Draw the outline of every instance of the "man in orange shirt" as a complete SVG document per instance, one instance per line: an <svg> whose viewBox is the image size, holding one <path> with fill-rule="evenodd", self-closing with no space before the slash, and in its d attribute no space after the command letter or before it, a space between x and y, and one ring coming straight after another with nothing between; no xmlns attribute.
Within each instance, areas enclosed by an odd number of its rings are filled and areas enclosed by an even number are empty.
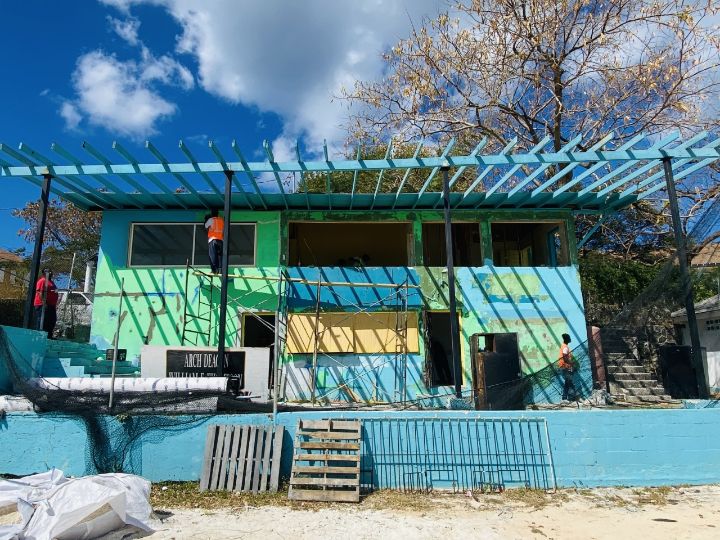
<svg viewBox="0 0 720 540"><path fill-rule="evenodd" d="M208 245L211 270L212 274L219 274L221 270L222 253L224 236L224 219L218 216L218 210L212 210L210 215L206 216L205 227L208 232Z"/></svg>
<svg viewBox="0 0 720 540"><path fill-rule="evenodd" d="M572 389L572 395L576 398L577 396L573 380L575 368L575 363L569 345L571 341L569 334L562 334L563 343L560 347L558 363L559 368L562 370L564 381L562 400L564 401L569 400L571 391Z"/></svg>
<svg viewBox="0 0 720 540"><path fill-rule="evenodd" d="M35 291L34 305L37 329L46 331L49 339L53 339L53 333L57 318L56 309L58 298L56 286L52 280L53 274L50 269L46 268L43 271L43 276L36 282Z"/></svg>

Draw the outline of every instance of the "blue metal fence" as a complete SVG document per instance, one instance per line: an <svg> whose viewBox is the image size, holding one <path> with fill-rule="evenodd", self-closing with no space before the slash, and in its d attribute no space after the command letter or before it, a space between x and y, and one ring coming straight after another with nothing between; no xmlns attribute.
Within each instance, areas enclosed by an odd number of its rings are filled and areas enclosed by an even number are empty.
<svg viewBox="0 0 720 540"><path fill-rule="evenodd" d="M393 488L408 491L430 491L434 489L497 491L510 487L525 487L535 489L550 489L556 487L556 483L546 421L542 418L405 418L363 419L363 443L361 463L361 483L365 489Z"/></svg>

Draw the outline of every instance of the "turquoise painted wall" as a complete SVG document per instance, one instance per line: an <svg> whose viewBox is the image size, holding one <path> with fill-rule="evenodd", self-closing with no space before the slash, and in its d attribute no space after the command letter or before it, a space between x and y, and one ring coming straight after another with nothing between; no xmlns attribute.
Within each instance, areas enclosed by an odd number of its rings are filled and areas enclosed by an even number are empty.
<svg viewBox="0 0 720 540"><path fill-rule="evenodd" d="M277 421L286 427L283 452L283 476L288 477L294 431L299 419L340 418L360 418L375 422L391 419L424 419L440 422L449 418L544 418L547 423L555 473L559 487L640 486L720 483L720 409L709 408L701 410L626 410L494 412L377 412L356 414L326 412L280 413ZM86 425L79 419L52 414L12 413L0 421L0 473L22 475L44 471L56 466L72 476L94 473ZM268 415L216 415L188 417L152 417L162 428L148 431L134 444L128 445L123 470L144 476L152 481L171 480L198 480L200 472L206 431L210 423L266 425L272 421ZM133 420L123 422L116 417L100 418L107 431L116 434L112 444L119 448L127 441L121 434L133 432ZM381 430L372 430L372 434L364 433L364 449L382 443ZM460 453L477 446L478 441L469 444L456 437L454 445ZM377 478L391 477L378 471ZM119 451L110 453L110 457L121 455ZM389 479L383 487L393 487ZM437 482L436 487L450 487Z"/></svg>
<svg viewBox="0 0 720 540"><path fill-rule="evenodd" d="M21 328L6 326L0 326L0 339L5 340L0 349L0 394L5 393L9 394L13 393L13 377L10 371L10 363L12 359L19 372L18 374L27 377L35 377L41 374L45 354L47 347L46 333Z"/></svg>
<svg viewBox="0 0 720 540"><path fill-rule="evenodd" d="M576 263L573 221L569 212L547 211L495 211L490 213L456 212L453 218L459 221L479 221L486 264L481 267L457 269L457 296L461 322L464 387L471 388L470 338L475 333L517 332L524 375L540 373L526 399L531 402L558 401L562 384L558 373L542 369L556 360L562 333L570 333L581 367L575 383L584 395L591 389L591 374L587 354L584 310ZM138 355L142 344L179 345L186 302L191 313L199 313L209 293L202 285L204 278L195 275L185 276L185 268L127 268L130 225L134 222L201 222L204 211L105 211L96 286L91 341L101 349L112 347L119 316L121 320L120 347L128 349L129 358ZM319 271L327 281L359 281L375 283L412 283L421 289L408 291L408 310L447 310L447 280L442 268L422 267L422 222L442 220L441 212L313 212L291 211L286 212L232 212L233 221L257 222L257 267L231 269L236 275L277 277L280 263L288 260L288 222L295 220L316 221L401 221L410 223L414 234L414 255L416 266L354 268L288 268L289 275L317 281ZM345 355L320 361L318 384L331 391L342 380L352 380L352 392L363 401L395 401L450 394L449 387L428 388L422 374L426 348L421 341L419 354L408 355L407 366L386 355ZM508 268L492 266L489 219L501 221L511 219L555 220L566 225L571 266L557 267ZM273 313L277 307L277 282L251 279L232 279L229 291L229 323L227 345L234 344L237 327L233 314L238 307ZM396 310L398 298L388 298L389 289L373 288L326 287L321 295L322 310L353 311L359 306L373 310ZM310 355L282 355L287 374L287 397L299 400L308 400ZM291 313L315 310L315 288L299 283L289 288L288 309ZM208 323L189 318L188 328L203 331ZM118 313L119 285L124 276L126 293ZM336 390L330 399L349 399L346 393ZM210 344L216 344L216 329L211 335ZM187 276L189 296L183 296ZM214 303L219 304L219 293L216 289ZM427 406L440 404L430 399Z"/></svg>

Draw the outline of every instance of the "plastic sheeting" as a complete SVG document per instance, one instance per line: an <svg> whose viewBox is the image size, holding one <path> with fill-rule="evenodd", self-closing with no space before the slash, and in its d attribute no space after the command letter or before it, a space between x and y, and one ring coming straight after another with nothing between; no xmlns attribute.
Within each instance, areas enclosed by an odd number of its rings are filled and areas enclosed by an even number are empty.
<svg viewBox="0 0 720 540"><path fill-rule="evenodd" d="M114 390L115 394L130 393L180 393L193 392L224 393L228 391L229 385L229 379L225 377L197 377L195 378L117 378L114 383ZM112 382L109 378L70 377L66 378L32 378L27 381L30 385L38 389L50 391L57 390L74 391L78 392L109 393Z"/></svg>
<svg viewBox="0 0 720 540"><path fill-rule="evenodd" d="M0 526L0 540L79 540L95 538L130 525L147 532L152 532L149 522L152 510L149 501L151 483L138 476L126 474L107 474L68 479L59 469L18 479L0 481L0 513L16 508L22 519L22 524Z"/></svg>
<svg viewBox="0 0 720 540"><path fill-rule="evenodd" d="M6 396L0 395L0 417L5 413L16 412L31 412L35 410L32 402L26 398L18 396Z"/></svg>

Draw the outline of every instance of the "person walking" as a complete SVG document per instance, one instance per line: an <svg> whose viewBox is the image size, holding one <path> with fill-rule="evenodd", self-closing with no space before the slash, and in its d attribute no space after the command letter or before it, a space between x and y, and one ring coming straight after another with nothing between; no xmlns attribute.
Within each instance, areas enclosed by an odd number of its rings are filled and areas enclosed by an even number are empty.
<svg viewBox="0 0 720 540"><path fill-rule="evenodd" d="M569 400L571 393L576 400L577 398L576 390L574 384L574 380L575 362L571 351L569 347L571 340L570 335L566 333L562 335L563 342L560 347L559 354L558 365L562 372L564 380L562 398L563 402Z"/></svg>
<svg viewBox="0 0 720 540"><path fill-rule="evenodd" d="M34 310L35 308L36 326L37 330L44 330L47 334L49 339L53 339L54 330L57 319L57 315L56 308L58 300L58 295L56 286L53 280L53 273L48 267L43 270L43 276L38 279L35 287Z"/></svg>
<svg viewBox="0 0 720 540"><path fill-rule="evenodd" d="M224 218L218 216L218 210L212 210L210 215L206 217L205 225L208 235L208 246L211 271L214 274L219 274L221 270L222 253L224 236Z"/></svg>

